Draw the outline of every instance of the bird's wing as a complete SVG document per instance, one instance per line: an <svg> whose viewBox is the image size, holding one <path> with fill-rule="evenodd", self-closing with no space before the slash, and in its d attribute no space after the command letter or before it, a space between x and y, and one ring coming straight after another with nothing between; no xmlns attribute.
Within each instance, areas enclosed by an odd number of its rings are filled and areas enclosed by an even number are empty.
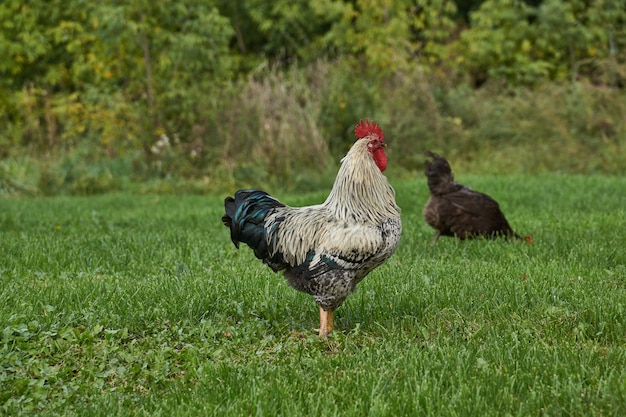
<svg viewBox="0 0 626 417"><path fill-rule="evenodd" d="M487 217L500 214L499 204L491 197L483 193L472 190L468 187L464 187L441 197L446 200L457 210L468 214L475 217Z"/></svg>
<svg viewBox="0 0 626 417"><path fill-rule="evenodd" d="M488 234L500 232L505 233L512 232L508 223L498 204L494 199L487 195L467 188L464 188L443 196L447 203L449 212L447 216L441 216L444 227L457 236L466 237L469 235Z"/></svg>
<svg viewBox="0 0 626 417"><path fill-rule="evenodd" d="M269 245L271 253L279 257L287 264L294 267L307 263L310 268L316 269L321 273L323 269L355 269L378 253L385 244L383 236L378 227L371 225L358 224L340 221L333 216L321 205L301 208L279 208L271 215L266 224Z"/></svg>
<svg viewBox="0 0 626 417"><path fill-rule="evenodd" d="M392 253L385 254L385 240L379 229L373 226L357 225L351 225L347 227L330 228L327 239L321 242L319 246L310 252L301 267L308 270L307 278L312 279L332 271L339 271L348 272L359 280L388 257Z"/></svg>

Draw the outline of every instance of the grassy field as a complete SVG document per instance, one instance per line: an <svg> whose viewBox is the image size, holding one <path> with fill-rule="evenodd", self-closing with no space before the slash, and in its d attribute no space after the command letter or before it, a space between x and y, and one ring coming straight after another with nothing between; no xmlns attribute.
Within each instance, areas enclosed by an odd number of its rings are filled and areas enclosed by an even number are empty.
<svg viewBox="0 0 626 417"><path fill-rule="evenodd" d="M223 196L121 196L0 199L0 329L0 413L5 415L122 416L297 416L398 416L411 415L500 416L562 415L593 416L626 416L626 178L545 175L545 176L466 176L457 179L497 198L516 232L533 235L534 244L487 241L462 242L444 238L430 246L433 231L422 221L421 211L428 195L423 178L395 185L403 212L404 234L399 249L389 262L369 275L336 314L336 332L327 340L319 340L311 329L318 324L318 309L311 298L288 287L283 278L256 260L247 248L236 251L220 221ZM293 206L321 202L325 193L277 196Z"/></svg>

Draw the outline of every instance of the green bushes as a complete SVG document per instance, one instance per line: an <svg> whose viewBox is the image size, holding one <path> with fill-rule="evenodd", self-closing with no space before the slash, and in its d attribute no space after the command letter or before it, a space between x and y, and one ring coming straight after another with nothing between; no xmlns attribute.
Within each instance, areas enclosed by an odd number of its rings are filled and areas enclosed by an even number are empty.
<svg viewBox="0 0 626 417"><path fill-rule="evenodd" d="M534 7L518 0L505 1L501 7L485 0L471 13L449 0L322 2L280 0L271 6L257 0L246 0L236 3L210 0L149 3L124 0L103 3L44 1L23 2L8 0L0 4L0 17L21 15L21 20L4 19L0 29L0 46L8 53L0 65L0 190L5 194L99 193L124 189L149 180L148 190L211 191L247 186L308 190L329 186L339 161L354 140L353 127L362 117L380 122L389 139L390 176L412 175L421 170L423 149L431 148L453 159L459 169L485 172L538 172L542 171L624 173L626 63L622 0L589 4L551 0Z"/></svg>
<svg viewBox="0 0 626 417"><path fill-rule="evenodd" d="M389 143L390 176L412 175L422 169L423 150L432 149L449 157L457 170L495 173L554 172L622 174L626 172L624 149L626 142L626 94L623 90L583 83L560 85L552 84L533 89L491 83L478 90L461 85L445 90L419 71L398 73L378 84L366 82L367 78L351 77L350 65L342 61L321 61L303 69L280 70L268 68L238 84L237 88L221 91L219 99L205 100L194 124L194 140L164 131L140 149L134 149L132 139L120 140L116 146L106 144L106 138L78 141L71 146L46 145L45 129L34 130L44 136L26 148L11 150L11 158L3 160L0 175L3 193L78 194L97 193L123 189L138 181L176 182L181 179L191 180L193 190L207 192L247 186L310 190L329 186L341 158L354 140L352 126L361 118L369 118L381 123ZM61 113L57 113L58 123L67 126ZM129 122L127 131L130 137L135 126ZM27 125L34 126L39 119L29 119ZM124 130L121 124L110 129Z"/></svg>

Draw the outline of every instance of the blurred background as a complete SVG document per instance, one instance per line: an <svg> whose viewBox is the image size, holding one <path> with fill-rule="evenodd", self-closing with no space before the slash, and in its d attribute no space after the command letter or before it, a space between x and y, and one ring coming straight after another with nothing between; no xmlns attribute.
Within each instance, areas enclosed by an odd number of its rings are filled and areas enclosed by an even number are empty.
<svg viewBox="0 0 626 417"><path fill-rule="evenodd" d="M94 194L114 191L212 193L247 187L308 191L330 187L341 159L354 141L353 127L362 117L376 120L385 132L390 163L387 175L394 181L422 177L424 149L443 154L459 172L495 174L519 173L626 174L626 0L463 1L439 0L112 0L3 0L0 4L0 195Z"/></svg>

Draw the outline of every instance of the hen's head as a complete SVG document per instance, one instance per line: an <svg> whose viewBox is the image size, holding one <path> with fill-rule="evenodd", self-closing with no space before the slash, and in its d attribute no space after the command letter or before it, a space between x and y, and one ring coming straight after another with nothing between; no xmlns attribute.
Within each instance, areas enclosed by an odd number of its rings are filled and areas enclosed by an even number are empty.
<svg viewBox="0 0 626 417"><path fill-rule="evenodd" d="M387 157L384 151L386 145L384 142L384 134L379 125L366 119L364 123L363 119L355 128L355 135L359 140L364 139L368 141L367 148L381 172L385 171L387 164Z"/></svg>
<svg viewBox="0 0 626 417"><path fill-rule="evenodd" d="M433 159L431 160L433 161L425 160L425 173L430 191L435 194L445 193L450 191L450 187L454 185L454 177L450 165L446 159L430 151L426 151L425 155Z"/></svg>
<svg viewBox="0 0 626 417"><path fill-rule="evenodd" d="M425 151L424 154L432 159L432 161L426 160L425 165L425 175L428 177L446 177L451 181L453 180L453 176L451 168L447 160L444 158L430 151Z"/></svg>

